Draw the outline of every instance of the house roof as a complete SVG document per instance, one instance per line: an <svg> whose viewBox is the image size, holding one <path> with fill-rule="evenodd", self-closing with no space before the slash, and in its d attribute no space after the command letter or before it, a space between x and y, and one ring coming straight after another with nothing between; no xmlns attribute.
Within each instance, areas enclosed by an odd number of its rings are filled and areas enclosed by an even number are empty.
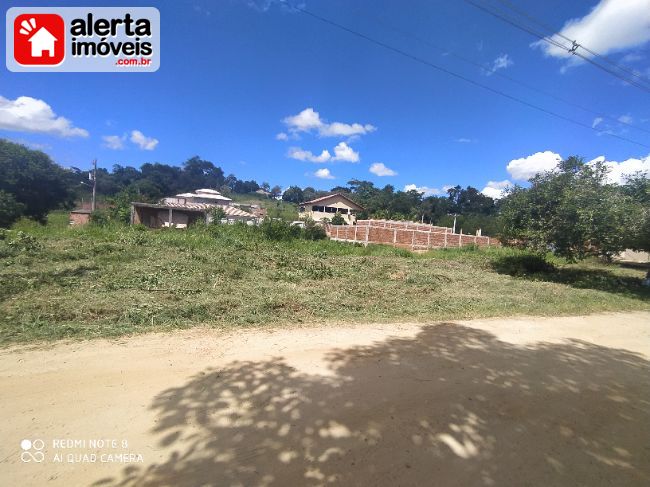
<svg viewBox="0 0 650 487"><path fill-rule="evenodd" d="M176 195L176 197L191 198L200 198L216 200L229 201L233 201L229 198L228 198L213 190L197 190L196 193L181 193Z"/></svg>
<svg viewBox="0 0 650 487"><path fill-rule="evenodd" d="M197 212L205 212L210 211L217 207L222 209L225 212L226 216L255 218L255 215L252 214L235 207L229 206L216 206L211 204L201 203L173 203L155 204L135 202L131 203L135 207L155 208L162 209L176 209Z"/></svg>
<svg viewBox="0 0 650 487"><path fill-rule="evenodd" d="M355 206L362 210L366 209L357 203L346 195L342 193L332 193L309 201L307 201L299 204L301 205L312 204L316 203L338 196Z"/></svg>

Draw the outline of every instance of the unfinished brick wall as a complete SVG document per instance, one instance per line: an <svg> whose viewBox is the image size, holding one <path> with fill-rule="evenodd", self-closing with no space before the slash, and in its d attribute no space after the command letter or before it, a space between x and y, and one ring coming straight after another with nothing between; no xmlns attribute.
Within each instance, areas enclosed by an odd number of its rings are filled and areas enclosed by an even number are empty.
<svg viewBox="0 0 650 487"><path fill-rule="evenodd" d="M326 224L326 233L333 240L347 241L367 244L371 243L386 244L412 250L425 250L433 248L459 247L473 245L481 247L490 246L500 246L500 242L492 237L457 234L452 232L452 228L405 222L378 220L360 220L354 226Z"/></svg>

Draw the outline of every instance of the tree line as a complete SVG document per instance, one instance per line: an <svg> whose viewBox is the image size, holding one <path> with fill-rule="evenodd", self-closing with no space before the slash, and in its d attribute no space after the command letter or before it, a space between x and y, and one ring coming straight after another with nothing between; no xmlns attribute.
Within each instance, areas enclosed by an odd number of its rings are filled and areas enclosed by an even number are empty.
<svg viewBox="0 0 650 487"><path fill-rule="evenodd" d="M471 234L480 228L487 235L499 237L506 244L524 247L540 253L552 252L574 261L593 254L609 256L624 249L650 250L650 181L647 174L640 173L630 176L624 184L610 184L607 167L603 162L586 163L580 157L569 157L554 169L531 178L527 187L517 186L510 188L503 199L494 200L471 186L449 188L445 195L425 196L417 191L401 191L388 184L381 189L369 181L353 179L326 192L307 187L292 186L282 192L279 186L272 187L267 183L258 184L255 180L241 180L232 174L226 176L223 170L209 161L194 156L179 166L156 163L143 164L140 168L116 165L111 170L101 169L97 171L97 192L125 214L117 217L125 218L130 202L135 200L153 202L162 197L201 188L216 188L225 194L254 192L261 188L287 202L299 204L332 192L347 194L366 209L358 217L421 221L450 228L456 220L456 229ZM65 169L55 163L44 153L0 138L0 227L8 227L21 216L44 222L49 211L58 208L71 208L77 200L89 194L88 173L77 168Z"/></svg>

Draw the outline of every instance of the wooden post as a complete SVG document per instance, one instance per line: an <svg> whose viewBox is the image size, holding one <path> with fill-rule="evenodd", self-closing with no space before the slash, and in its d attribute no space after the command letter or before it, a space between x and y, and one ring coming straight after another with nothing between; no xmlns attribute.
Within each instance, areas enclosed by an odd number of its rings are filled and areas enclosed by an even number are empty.
<svg viewBox="0 0 650 487"><path fill-rule="evenodd" d="M396 241L397 231L398 230L394 229L394 237L393 242L395 245Z"/></svg>
<svg viewBox="0 0 650 487"><path fill-rule="evenodd" d="M447 248L447 232L445 229L444 238L444 248Z"/></svg>
<svg viewBox="0 0 650 487"><path fill-rule="evenodd" d="M355 225L354 230L354 240L356 243L357 239L357 225Z"/></svg>
<svg viewBox="0 0 650 487"><path fill-rule="evenodd" d="M412 250L414 250L415 244L415 230L413 230L412 235Z"/></svg>
<svg viewBox="0 0 650 487"><path fill-rule="evenodd" d="M366 227L365 243L366 247L368 245L369 231L370 225L369 225L367 226Z"/></svg>
<svg viewBox="0 0 650 487"><path fill-rule="evenodd" d="M133 204L131 205L130 214L130 224L133 225L134 223L134 217L135 209Z"/></svg>
<svg viewBox="0 0 650 487"><path fill-rule="evenodd" d="M169 208L168 215L168 220L169 226L171 229L172 225L173 217L172 208Z"/></svg>
<svg viewBox="0 0 650 487"><path fill-rule="evenodd" d="M431 246L431 232L428 232L428 235L427 248L428 250Z"/></svg>

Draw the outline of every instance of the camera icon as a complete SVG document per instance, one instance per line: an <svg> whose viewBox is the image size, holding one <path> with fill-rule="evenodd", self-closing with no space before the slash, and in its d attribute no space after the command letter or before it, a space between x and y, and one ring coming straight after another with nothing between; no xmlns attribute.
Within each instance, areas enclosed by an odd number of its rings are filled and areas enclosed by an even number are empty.
<svg viewBox="0 0 650 487"><path fill-rule="evenodd" d="M43 450L45 446L45 442L40 439L29 440L31 439L24 439L20 442L20 446L23 451L21 453L21 458L22 462L27 463L33 462L36 463L40 463L44 461L45 457Z"/></svg>

